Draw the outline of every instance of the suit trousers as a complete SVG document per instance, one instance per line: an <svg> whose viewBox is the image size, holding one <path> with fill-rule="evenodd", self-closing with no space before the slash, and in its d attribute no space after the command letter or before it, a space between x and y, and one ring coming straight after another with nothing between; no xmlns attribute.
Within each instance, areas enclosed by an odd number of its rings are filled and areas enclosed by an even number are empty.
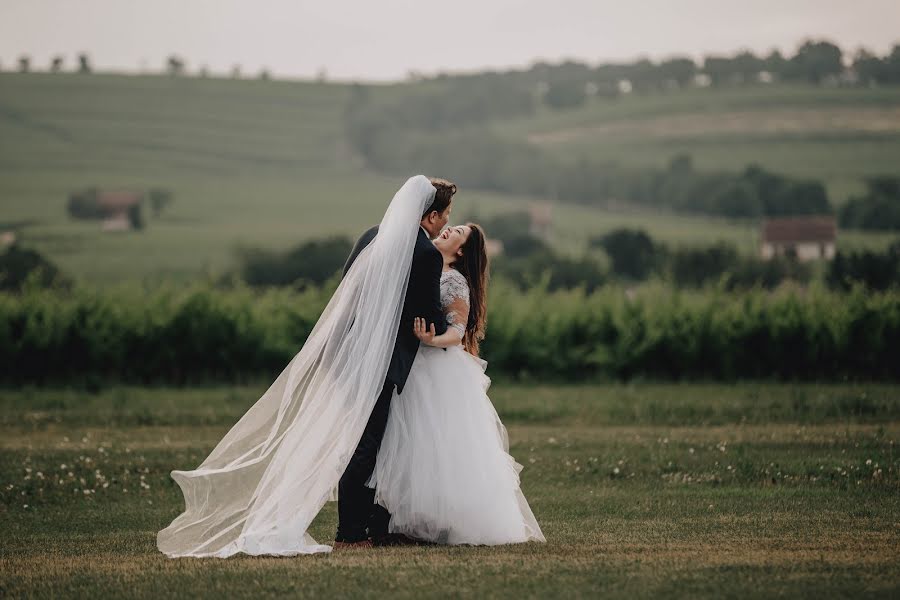
<svg viewBox="0 0 900 600"><path fill-rule="evenodd" d="M368 537L377 538L387 535L390 515L385 508L374 503L375 490L365 485L375 468L377 454L386 429L391 399L395 387L394 383L386 381L358 444L339 483L338 498L338 528L335 541L352 543L364 540Z"/></svg>

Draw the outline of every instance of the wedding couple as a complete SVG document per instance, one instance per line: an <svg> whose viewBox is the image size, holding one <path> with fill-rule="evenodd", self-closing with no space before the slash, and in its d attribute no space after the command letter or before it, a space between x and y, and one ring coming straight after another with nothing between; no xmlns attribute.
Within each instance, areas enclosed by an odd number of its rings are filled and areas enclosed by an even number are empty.
<svg viewBox="0 0 900 600"><path fill-rule="evenodd" d="M363 234L346 263L344 277L299 353L196 470L171 472L185 496L185 511L158 535L158 548L168 556L225 557L238 553L286 556L332 550L314 541L307 530L325 502L337 495L339 522L334 548L365 547L417 541L450 544L506 544L545 539L519 487L519 466L509 454L506 432L486 394L490 382L484 373L486 364L477 357L479 341L483 338L486 309L487 258L483 231L475 224L446 228L456 185L420 175L409 179L394 196L380 224Z"/></svg>

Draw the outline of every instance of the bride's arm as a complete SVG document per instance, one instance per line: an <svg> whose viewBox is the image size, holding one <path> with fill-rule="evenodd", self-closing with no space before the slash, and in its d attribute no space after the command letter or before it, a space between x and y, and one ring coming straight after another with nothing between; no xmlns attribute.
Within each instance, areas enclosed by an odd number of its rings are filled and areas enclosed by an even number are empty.
<svg viewBox="0 0 900 600"><path fill-rule="evenodd" d="M426 329L426 321L422 318L417 317L414 321L414 334L422 343L433 347L444 348L455 346L461 343L462 337L458 329L454 326L449 326L444 334L436 335L433 323Z"/></svg>
<svg viewBox="0 0 900 600"><path fill-rule="evenodd" d="M430 346L444 348L455 346L461 344L465 333L465 325L468 319L469 307L464 298L456 298L446 307L446 320L449 324L445 333L437 335L433 324L429 328L425 319L418 317L414 320L414 333L421 342Z"/></svg>

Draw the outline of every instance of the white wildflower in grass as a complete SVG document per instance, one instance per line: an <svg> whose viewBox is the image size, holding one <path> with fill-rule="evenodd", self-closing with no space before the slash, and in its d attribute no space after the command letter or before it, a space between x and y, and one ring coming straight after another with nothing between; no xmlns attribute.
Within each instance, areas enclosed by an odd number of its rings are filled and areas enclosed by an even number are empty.
<svg viewBox="0 0 900 600"><path fill-rule="evenodd" d="M865 463L867 466L872 464L872 459L867 459Z"/></svg>
<svg viewBox="0 0 900 600"><path fill-rule="evenodd" d="M619 467L614 467L613 469L613 473L614 475L618 475L620 472L620 471Z"/></svg>
<svg viewBox="0 0 900 600"><path fill-rule="evenodd" d="M557 442L557 441L555 437L551 437L547 439L547 442L551 444L556 444Z"/></svg>
<svg viewBox="0 0 900 600"><path fill-rule="evenodd" d="M688 452L693 455L695 453L695 449L692 447L690 448L689 448Z"/></svg>

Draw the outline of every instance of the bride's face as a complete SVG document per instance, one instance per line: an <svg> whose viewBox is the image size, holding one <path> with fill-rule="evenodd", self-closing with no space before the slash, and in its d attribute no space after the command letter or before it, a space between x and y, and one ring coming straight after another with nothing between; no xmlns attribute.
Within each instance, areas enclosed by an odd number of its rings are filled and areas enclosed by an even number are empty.
<svg viewBox="0 0 900 600"><path fill-rule="evenodd" d="M471 228L467 226L454 226L446 228L434 241L435 246L446 256L461 255L460 251L471 233Z"/></svg>

